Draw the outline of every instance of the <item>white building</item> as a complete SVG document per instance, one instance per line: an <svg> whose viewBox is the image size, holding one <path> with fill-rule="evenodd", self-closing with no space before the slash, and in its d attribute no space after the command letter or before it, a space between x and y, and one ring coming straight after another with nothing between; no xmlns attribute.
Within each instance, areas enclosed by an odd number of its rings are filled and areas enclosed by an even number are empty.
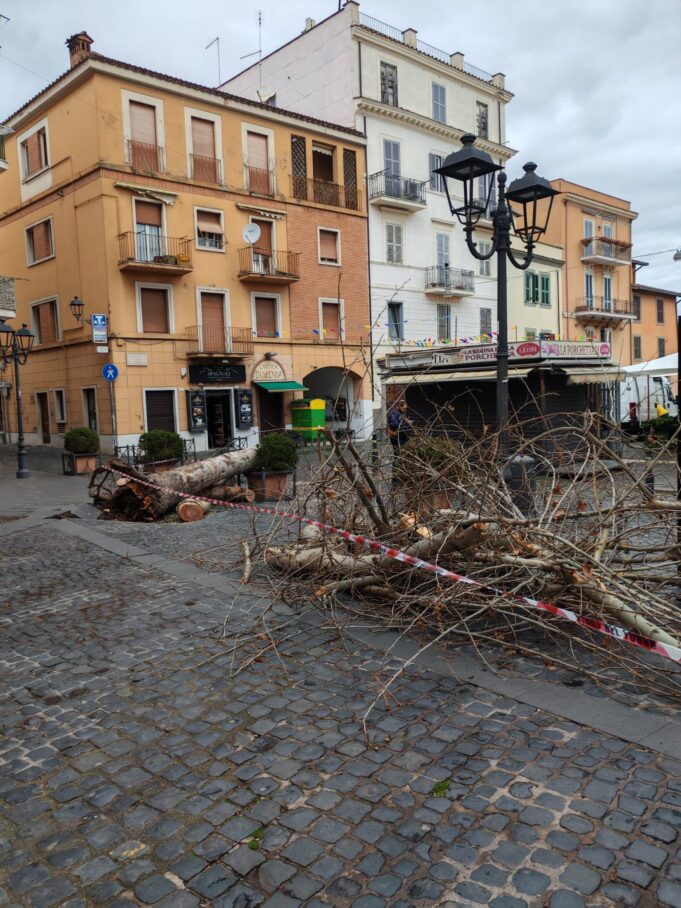
<svg viewBox="0 0 681 908"><path fill-rule="evenodd" d="M512 96L504 87L504 74L491 75L468 64L461 53L447 53L418 40L415 29L401 30L360 13L358 3L349 0L341 10L317 24L309 18L303 33L227 82L223 88L244 96L359 129L367 134L370 280L374 360L396 350L423 344L450 344L462 338L477 339L496 330L496 283L493 262L477 262L467 249L462 228L450 214L440 177L432 172L450 152L459 147L461 135L472 132L479 137L477 144L502 165L515 153L505 145L505 106ZM329 161L320 148L313 174L299 175L329 181ZM490 243L491 223L483 217L474 237L479 244ZM376 411L383 407L380 392L374 399L375 424L383 425ZM336 180L343 161L332 161ZM480 186L480 196L486 196L486 187ZM292 173L297 174L292 154Z"/></svg>

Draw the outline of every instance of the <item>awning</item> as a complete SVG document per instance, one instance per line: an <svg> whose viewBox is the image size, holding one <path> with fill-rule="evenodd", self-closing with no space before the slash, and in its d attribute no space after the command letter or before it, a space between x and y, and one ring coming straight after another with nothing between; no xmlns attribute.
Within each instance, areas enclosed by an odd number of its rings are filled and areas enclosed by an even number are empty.
<svg viewBox="0 0 681 908"><path fill-rule="evenodd" d="M307 388L302 384L296 381L255 381L254 383L260 387L270 392L282 392L300 390L307 390Z"/></svg>
<svg viewBox="0 0 681 908"><path fill-rule="evenodd" d="M467 381L496 381L496 370L486 370L484 371L468 371L440 373L425 372L412 374L389 376L386 380L386 384L436 384ZM509 379L526 377L534 367L509 370Z"/></svg>
<svg viewBox="0 0 681 908"><path fill-rule="evenodd" d="M568 376L568 384L573 385L597 383L617 382L627 377L621 370L608 370L602 369L590 371L577 371L561 370L566 372Z"/></svg>

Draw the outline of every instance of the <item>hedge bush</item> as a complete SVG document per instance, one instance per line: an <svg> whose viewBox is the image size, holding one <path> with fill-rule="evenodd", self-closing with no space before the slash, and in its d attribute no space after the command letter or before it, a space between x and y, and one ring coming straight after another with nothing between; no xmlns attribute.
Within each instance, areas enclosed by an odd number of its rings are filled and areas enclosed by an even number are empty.
<svg viewBox="0 0 681 908"><path fill-rule="evenodd" d="M163 430L151 430L141 435L139 442L142 454L142 463L152 463L166 460L181 459L183 454L183 445L182 438L175 432Z"/></svg>
<svg viewBox="0 0 681 908"><path fill-rule="evenodd" d="M254 469L267 472L293 472L298 462L298 451L295 441L286 435L274 432L262 435L257 449Z"/></svg>
<svg viewBox="0 0 681 908"><path fill-rule="evenodd" d="M64 436L64 446L66 451L76 454L95 454L99 452L100 448L100 439L98 433L94 430L85 426L79 426L71 429L66 432Z"/></svg>

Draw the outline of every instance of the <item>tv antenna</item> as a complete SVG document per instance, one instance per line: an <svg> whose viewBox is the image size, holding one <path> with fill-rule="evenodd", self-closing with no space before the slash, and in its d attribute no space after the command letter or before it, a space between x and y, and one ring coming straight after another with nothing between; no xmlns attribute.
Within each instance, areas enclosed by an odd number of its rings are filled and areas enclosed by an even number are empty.
<svg viewBox="0 0 681 908"><path fill-rule="evenodd" d="M221 73L220 50L220 40L219 35L204 48L207 50L214 45L216 45L217 53L218 80L218 88L221 83Z"/></svg>
<svg viewBox="0 0 681 908"><path fill-rule="evenodd" d="M262 27L262 12L260 9L257 14L258 18L258 42L259 46L257 51L252 52L239 58L242 59L246 59L256 55L259 57L259 63L261 63L262 57L262 43L261 39ZM262 88L262 70L260 67L260 83Z"/></svg>

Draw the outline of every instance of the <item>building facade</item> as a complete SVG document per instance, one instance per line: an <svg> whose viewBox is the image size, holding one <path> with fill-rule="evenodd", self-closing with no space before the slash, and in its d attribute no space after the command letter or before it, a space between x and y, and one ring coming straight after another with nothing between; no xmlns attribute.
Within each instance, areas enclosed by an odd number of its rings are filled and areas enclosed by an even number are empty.
<svg viewBox="0 0 681 908"><path fill-rule="evenodd" d="M462 53L447 53L422 42L414 29L401 30L360 13L358 4L350 0L341 10L318 24L308 19L305 32L227 82L226 87L250 98L271 98L284 107L318 117L333 119L366 132L368 165L365 191L369 202L369 245L374 361L394 351L417 346L453 345L463 337L468 341L490 340L496 328L496 278L493 261L479 262L468 251L461 226L451 217L441 177L433 172L467 132L476 133L479 145L502 165L515 153L506 144L505 109L512 96L505 88L503 74L492 75L469 65ZM491 241L491 221L483 216L474 239L484 249ZM495 197L488 199L489 182L477 188L488 215ZM376 369L374 411L378 425L382 403ZM312 179L323 173L324 159L313 161Z"/></svg>
<svg viewBox="0 0 681 908"><path fill-rule="evenodd" d="M91 51L92 39L83 32L69 40L72 68L6 120L5 155L9 167L0 176L0 274L15 278L17 323L26 322L35 333L35 347L21 375L28 443L57 442L67 427L84 424L99 430L105 448L137 442L140 433L153 428L172 429L195 441L198 450L223 446L238 437L255 444L260 430L290 427L293 396L326 397L329 425L361 432L371 417L370 405L366 204L361 185L366 170L364 138L357 130L293 113L107 58ZM310 168L319 154L329 163L323 180L296 182L295 167ZM74 296L84 303L84 317L77 321L69 307ZM111 387L102 368L111 363L119 372ZM12 405L7 407L11 432L15 431Z"/></svg>
<svg viewBox="0 0 681 908"><path fill-rule="evenodd" d="M634 282L632 286L632 336L631 363L646 362L677 352L677 301L681 296L681 292L665 290Z"/></svg>
<svg viewBox="0 0 681 908"><path fill-rule="evenodd" d="M556 198L544 240L564 249L565 260L562 301L562 336L567 340L607 343L611 345L613 361L625 365L631 363L633 313L632 309L631 274L632 223L637 216L629 202L558 178L551 185L562 194Z"/></svg>
<svg viewBox="0 0 681 908"><path fill-rule="evenodd" d="M560 339L562 335L561 299L564 277L563 273L564 255L560 247L541 242L535 244L532 264L524 272L509 266L507 284L509 341L539 341ZM525 250L517 238L512 238L512 248L521 261Z"/></svg>

